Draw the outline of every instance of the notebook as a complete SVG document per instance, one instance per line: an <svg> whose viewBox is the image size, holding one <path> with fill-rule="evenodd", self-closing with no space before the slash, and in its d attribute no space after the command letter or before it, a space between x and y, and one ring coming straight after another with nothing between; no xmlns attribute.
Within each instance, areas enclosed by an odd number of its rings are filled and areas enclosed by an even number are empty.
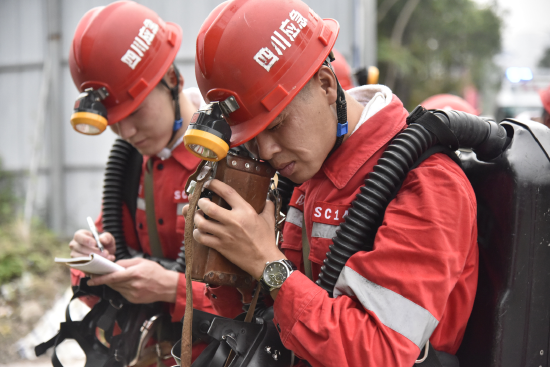
<svg viewBox="0 0 550 367"><path fill-rule="evenodd" d="M55 262L64 264L72 268L80 270L86 273L91 274L99 275L108 274L116 271L125 270L125 268L99 255L91 253L88 257L64 258L55 258Z"/></svg>

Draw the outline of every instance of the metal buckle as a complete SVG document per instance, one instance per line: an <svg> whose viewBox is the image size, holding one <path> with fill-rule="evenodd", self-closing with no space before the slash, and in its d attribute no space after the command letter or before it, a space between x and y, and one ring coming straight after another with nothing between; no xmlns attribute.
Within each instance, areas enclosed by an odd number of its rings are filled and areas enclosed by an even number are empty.
<svg viewBox="0 0 550 367"><path fill-rule="evenodd" d="M237 343L237 339L233 336L235 335L229 334L225 334L227 335L223 335L222 338L223 340L227 340L227 338L231 338L235 343Z"/></svg>
<svg viewBox="0 0 550 367"><path fill-rule="evenodd" d="M135 355L133 359L128 363L129 366L133 366L137 364L143 348L151 335L150 333L155 325L160 316L159 314L153 316L149 319L144 321L144 322L140 328L140 333L141 333Z"/></svg>
<svg viewBox="0 0 550 367"><path fill-rule="evenodd" d="M113 300L111 299L109 299L109 302L111 306L118 310L119 310L123 307L123 303L121 301L119 304L115 304Z"/></svg>
<svg viewBox="0 0 550 367"><path fill-rule="evenodd" d="M427 359L429 350L429 341L427 341L424 350L424 354L422 358L418 360L415 361L415 364L419 364L424 362Z"/></svg>

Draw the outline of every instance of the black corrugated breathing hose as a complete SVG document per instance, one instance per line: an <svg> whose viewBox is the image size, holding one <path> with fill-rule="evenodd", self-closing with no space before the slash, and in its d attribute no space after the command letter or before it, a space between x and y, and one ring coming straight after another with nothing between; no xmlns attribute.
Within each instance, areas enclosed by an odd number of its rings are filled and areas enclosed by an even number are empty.
<svg viewBox="0 0 550 367"><path fill-rule="evenodd" d="M282 203L281 208L281 212L286 215L288 211L288 207L293 193L294 187L298 186L289 179L281 176L279 176L277 189L281 198Z"/></svg>
<svg viewBox="0 0 550 367"><path fill-rule="evenodd" d="M495 122L462 112L454 111L427 111L419 106L407 118L409 126L394 138L367 178L353 202L330 247L317 283L331 295L341 271L350 257L360 251L372 251L375 236L387 206L406 177L411 167L425 151L436 144L444 144L455 150L459 148L471 148L480 160L487 161L495 158L502 153L509 141L506 130Z"/></svg>
<svg viewBox="0 0 550 367"><path fill-rule="evenodd" d="M116 250L115 254L116 260L124 259L132 257L128 249L123 229L122 211L123 205L123 195L126 179L127 168L131 163L132 158L135 158L135 153L140 154L130 144L121 139L117 139L113 145L107 162L104 179L104 183L102 205L102 215L103 231L111 233L115 239L116 246Z"/></svg>

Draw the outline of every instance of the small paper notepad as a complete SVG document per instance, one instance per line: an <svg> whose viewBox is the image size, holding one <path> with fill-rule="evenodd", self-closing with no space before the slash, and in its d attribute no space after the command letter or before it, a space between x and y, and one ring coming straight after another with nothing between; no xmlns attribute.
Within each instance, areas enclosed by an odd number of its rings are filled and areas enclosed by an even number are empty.
<svg viewBox="0 0 550 367"><path fill-rule="evenodd" d="M65 264L70 267L76 269L80 270L86 273L91 274L99 275L108 274L116 271L125 270L125 268L99 255L91 253L88 257L64 258L55 258L55 262Z"/></svg>

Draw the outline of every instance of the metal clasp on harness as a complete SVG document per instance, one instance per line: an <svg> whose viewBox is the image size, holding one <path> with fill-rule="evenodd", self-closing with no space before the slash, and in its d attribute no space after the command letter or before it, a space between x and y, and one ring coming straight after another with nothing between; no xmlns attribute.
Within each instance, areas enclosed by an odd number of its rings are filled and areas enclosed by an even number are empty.
<svg viewBox="0 0 550 367"><path fill-rule="evenodd" d="M419 364L424 362L427 359L429 350L429 341L427 341L427 342L424 349L424 354L422 358L415 361L415 364Z"/></svg>
<svg viewBox="0 0 550 367"><path fill-rule="evenodd" d="M133 366L137 364L142 351L146 343L151 336L151 332L153 332L156 325L157 320L159 319L160 315L154 315L149 319L144 321L144 322L140 328L140 336L138 345L136 351L136 353L133 358L128 364L129 366ZM158 347L158 343L156 347ZM157 352L158 354L158 348Z"/></svg>
<svg viewBox="0 0 550 367"><path fill-rule="evenodd" d="M109 302L112 307L118 310L119 310L123 307L123 303L121 302L120 302L117 304L116 305L112 299L109 299Z"/></svg>

